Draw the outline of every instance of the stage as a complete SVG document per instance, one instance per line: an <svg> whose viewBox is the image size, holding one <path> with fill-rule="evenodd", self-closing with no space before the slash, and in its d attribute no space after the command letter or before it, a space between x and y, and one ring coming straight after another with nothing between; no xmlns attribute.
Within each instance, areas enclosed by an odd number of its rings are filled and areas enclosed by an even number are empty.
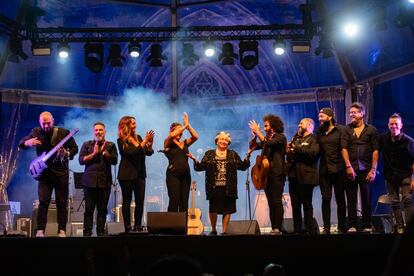
<svg viewBox="0 0 414 276"><path fill-rule="evenodd" d="M287 275L381 275L392 247L397 236L389 234L352 234L342 235L338 234L310 236L290 235L275 236L267 235L186 236L137 234L87 238L79 237L57 238L58 237L32 238L12 237L0 238L1 258L1 266L0 270L2 275L129 275L144 275L150 264L161 257L171 255L187 255L199 261L202 265L205 272L215 275L262 275L263 269L268 263L278 263L285 267Z"/></svg>

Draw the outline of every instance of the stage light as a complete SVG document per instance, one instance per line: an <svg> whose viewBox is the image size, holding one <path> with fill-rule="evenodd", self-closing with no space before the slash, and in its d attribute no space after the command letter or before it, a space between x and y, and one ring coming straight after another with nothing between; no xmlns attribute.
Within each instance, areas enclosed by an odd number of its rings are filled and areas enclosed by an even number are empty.
<svg viewBox="0 0 414 276"><path fill-rule="evenodd" d="M414 4L414 0L407 0L410 2L408 3Z"/></svg>
<svg viewBox="0 0 414 276"><path fill-rule="evenodd" d="M70 49L69 45L66 43L60 43L58 46L58 53L59 57L65 59L69 57L69 53Z"/></svg>
<svg viewBox="0 0 414 276"><path fill-rule="evenodd" d="M122 67L125 60L125 59L121 54L121 48L119 44L111 44L109 49L109 53L108 57L106 61L112 67Z"/></svg>
<svg viewBox="0 0 414 276"><path fill-rule="evenodd" d="M219 61L223 64L221 65L234 65L234 60L238 58L238 55L234 53L233 45L230 43L224 43L222 47L222 52L219 57Z"/></svg>
<svg viewBox="0 0 414 276"><path fill-rule="evenodd" d="M47 56L51 55L52 47L51 49L51 44L47 42L32 42L32 55L35 56Z"/></svg>
<svg viewBox="0 0 414 276"><path fill-rule="evenodd" d="M204 52L207 57L211 57L215 55L215 46L213 42L209 41L207 41L206 43L205 41L204 48Z"/></svg>
<svg viewBox="0 0 414 276"><path fill-rule="evenodd" d="M10 53L8 57L8 61L15 63L18 63L19 61L19 57L25 60L28 58L27 54L23 51L22 42L22 41L14 37L11 37L9 41L9 51Z"/></svg>
<svg viewBox="0 0 414 276"><path fill-rule="evenodd" d="M258 47L258 42L256 41L240 41L239 46L239 55L240 63L244 69L249 70L253 69L258 63L259 56Z"/></svg>
<svg viewBox="0 0 414 276"><path fill-rule="evenodd" d="M102 70L104 62L104 48L102 44L98 44L87 43L84 47L85 52L84 55L84 60L85 66L93 72L98 73Z"/></svg>
<svg viewBox="0 0 414 276"><path fill-rule="evenodd" d="M349 22L344 25L343 30L347 37L353 38L357 36L359 32L359 27L357 23L353 22Z"/></svg>
<svg viewBox="0 0 414 276"><path fill-rule="evenodd" d="M291 48L292 52L297 53L309 53L311 48L311 42L309 41L291 41L290 44L291 44Z"/></svg>
<svg viewBox="0 0 414 276"><path fill-rule="evenodd" d="M286 45L284 41L279 39L275 41L274 46L274 50L276 55L283 55L285 53Z"/></svg>
<svg viewBox="0 0 414 276"><path fill-rule="evenodd" d="M160 44L152 44L150 48L150 54L147 58L146 60L147 64L149 62L151 67L158 67L162 66L162 60L167 60L167 58L163 55L162 54L162 48Z"/></svg>
<svg viewBox="0 0 414 276"><path fill-rule="evenodd" d="M141 45L137 42L131 42L128 47L128 51L130 56L134 58L138 58L140 56L141 50Z"/></svg>
<svg viewBox="0 0 414 276"><path fill-rule="evenodd" d="M314 53L318 56L322 53L322 57L325 58L329 58L334 56L334 54L332 50L332 42L330 38L325 33L321 33L323 34L320 34L320 38L318 47L316 48Z"/></svg>
<svg viewBox="0 0 414 276"><path fill-rule="evenodd" d="M199 58L194 52L194 48L193 44L189 43L183 43L182 54L180 58L185 66L190 66L195 65L195 62L199 60Z"/></svg>

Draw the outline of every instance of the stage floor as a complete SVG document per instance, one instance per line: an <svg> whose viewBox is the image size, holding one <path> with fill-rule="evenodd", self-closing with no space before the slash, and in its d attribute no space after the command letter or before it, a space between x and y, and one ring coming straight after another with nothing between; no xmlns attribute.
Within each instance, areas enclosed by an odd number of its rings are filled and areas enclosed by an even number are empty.
<svg viewBox="0 0 414 276"><path fill-rule="evenodd" d="M262 235L193 236L153 235L140 234L128 236L124 235L86 238L78 237L59 238L55 237L37 238L26 238L14 237L0 238L1 265L0 269L1 275L125 275L144 275L150 264L161 257L171 255L185 255L193 258L201 263L205 272L216 275L262 275L263 269L268 263L278 263L285 267L288 276L297 275L380 275L384 268L396 236L387 234L362 234L303 236L295 235L284 235L280 236Z"/></svg>

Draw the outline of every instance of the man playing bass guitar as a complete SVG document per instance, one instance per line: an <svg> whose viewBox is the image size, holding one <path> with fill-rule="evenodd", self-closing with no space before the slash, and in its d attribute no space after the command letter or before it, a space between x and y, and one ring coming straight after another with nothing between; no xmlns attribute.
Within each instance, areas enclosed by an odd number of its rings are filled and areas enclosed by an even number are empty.
<svg viewBox="0 0 414 276"><path fill-rule="evenodd" d="M269 114L263 117L265 135L263 135L260 129L260 125L254 120L249 121L249 126L253 133L260 141L251 143L252 150L263 149L263 155L267 157L270 165L270 169L267 178L267 184L265 190L269 208L269 213L272 229L270 234L275 235L280 235L283 219L283 212L282 197L285 181L284 159L285 159L287 139L283 133L284 131L284 125L280 117L272 114Z"/></svg>
<svg viewBox="0 0 414 276"><path fill-rule="evenodd" d="M68 185L69 172L68 167L68 159L72 159L78 152L78 146L72 136L62 147L58 149L56 155L45 162L47 166L38 179L38 186L39 206L37 216L37 237L43 237L47 222L47 213L53 189L55 189L57 211L58 231L58 237L66 237L67 209L67 203L69 190ZM19 143L19 148L26 149L30 147L35 147L38 157L44 152L48 152L53 149L55 145L65 138L70 133L67 129L54 126L54 118L50 112L45 111L40 114L39 119L40 127L33 128L29 135L23 138Z"/></svg>

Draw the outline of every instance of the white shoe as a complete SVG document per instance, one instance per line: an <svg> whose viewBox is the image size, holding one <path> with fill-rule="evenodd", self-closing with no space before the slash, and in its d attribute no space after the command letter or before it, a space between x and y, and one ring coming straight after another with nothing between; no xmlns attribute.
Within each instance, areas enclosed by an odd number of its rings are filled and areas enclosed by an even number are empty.
<svg viewBox="0 0 414 276"><path fill-rule="evenodd" d="M354 227L352 227L348 229L347 232L350 233L356 233L357 231L358 230Z"/></svg>
<svg viewBox="0 0 414 276"><path fill-rule="evenodd" d="M66 234L64 230L59 230L59 234L58 232L57 236L62 238L66 237Z"/></svg>
<svg viewBox="0 0 414 276"><path fill-rule="evenodd" d="M372 233L373 229L372 231L372 228L364 228L363 231L365 233Z"/></svg>
<svg viewBox="0 0 414 276"><path fill-rule="evenodd" d="M282 234L279 229L272 229L269 234L272 235L281 235Z"/></svg>
<svg viewBox="0 0 414 276"><path fill-rule="evenodd" d="M44 230L37 230L36 235L36 237L45 237L44 232Z"/></svg>

